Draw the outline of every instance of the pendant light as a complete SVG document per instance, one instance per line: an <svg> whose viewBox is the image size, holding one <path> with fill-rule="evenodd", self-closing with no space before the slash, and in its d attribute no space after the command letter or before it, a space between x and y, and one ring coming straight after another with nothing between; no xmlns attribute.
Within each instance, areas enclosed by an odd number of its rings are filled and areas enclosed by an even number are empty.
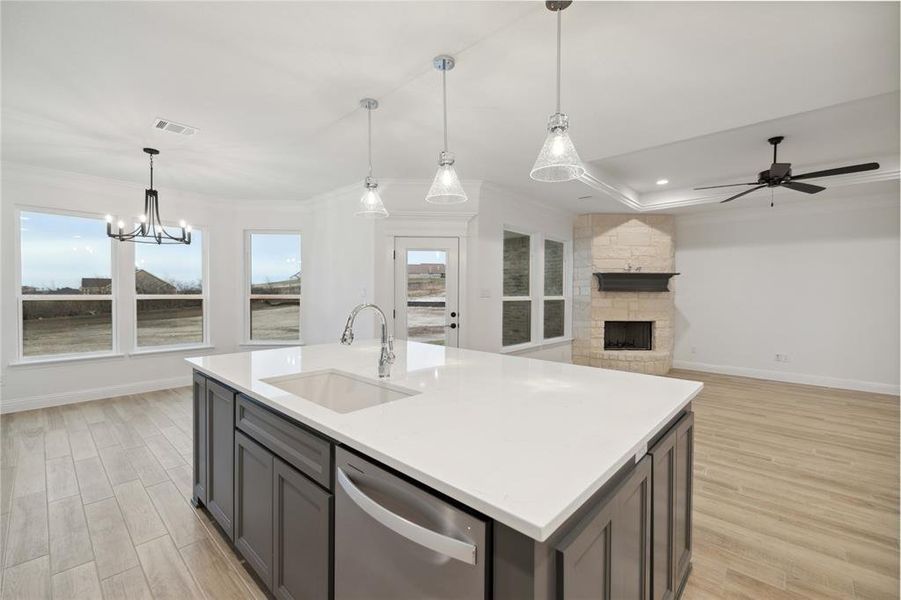
<svg viewBox="0 0 901 600"><path fill-rule="evenodd" d="M585 169L567 131L569 126L567 115L561 112L560 92L561 86L561 12L573 2L569 1L546 1L546 9L557 13L557 51L556 112L550 116L548 124L548 135L530 173L531 178L538 181L551 182L562 182L579 178L585 173Z"/></svg>
<svg viewBox="0 0 901 600"><path fill-rule="evenodd" d="M444 146L439 155L438 170L426 197L427 202L435 204L454 204L466 202L468 198L461 184L454 167L455 155L448 151L447 134L447 106L446 77L447 71L452 70L456 64L453 57L446 55L439 55L433 59L433 66L442 73Z"/></svg>
<svg viewBox="0 0 901 600"><path fill-rule="evenodd" d="M370 98L363 98L360 102L360 106L367 110L368 126L368 174L364 182L365 192L361 198L359 210L354 215L365 218L375 219L388 217L389 213L384 206L378 190L378 182L372 176L372 138L371 117L372 111L378 108L379 104L377 100Z"/></svg>
<svg viewBox="0 0 901 600"><path fill-rule="evenodd" d="M159 150L152 148L143 148L144 152L150 156L150 188L145 190L144 212L139 216L139 222L131 232L125 232L125 222L119 219L115 233L113 229L112 216L106 215L108 236L118 240L138 243L167 244L184 244L189 245L191 241L191 226L186 224L182 219L179 224L181 231L178 235L171 233L163 226L159 210L158 192L153 188L153 157L159 154Z"/></svg>

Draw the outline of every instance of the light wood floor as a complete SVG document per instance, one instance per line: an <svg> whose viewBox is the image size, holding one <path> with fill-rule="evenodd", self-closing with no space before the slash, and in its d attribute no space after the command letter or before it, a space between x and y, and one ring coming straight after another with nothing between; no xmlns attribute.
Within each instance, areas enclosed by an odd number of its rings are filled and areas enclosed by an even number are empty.
<svg viewBox="0 0 901 600"><path fill-rule="evenodd" d="M685 600L736 598L898 598L899 398L689 372L673 372L674 376L703 380L707 386L695 403L696 425L694 512L694 568L684 595ZM2 599L15 598L261 598L265 597L204 513L191 508L191 406L188 388L18 413L0 418L0 551Z"/></svg>
<svg viewBox="0 0 901 600"><path fill-rule="evenodd" d="M695 405L694 567L683 597L687 600L732 598L763 599L899 598L899 397L706 374L674 371L671 375L705 382L705 388Z"/></svg>
<svg viewBox="0 0 901 600"><path fill-rule="evenodd" d="M1 599L141 598L205 599L266 598L204 512L191 507L192 422L190 388L173 390L18 413L0 418L0 473L2 588Z"/></svg>

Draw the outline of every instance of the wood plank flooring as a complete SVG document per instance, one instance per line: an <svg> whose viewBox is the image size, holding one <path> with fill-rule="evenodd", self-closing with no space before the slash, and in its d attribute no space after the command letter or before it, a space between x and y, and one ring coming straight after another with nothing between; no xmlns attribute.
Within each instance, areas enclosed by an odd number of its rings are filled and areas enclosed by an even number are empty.
<svg viewBox="0 0 901 600"><path fill-rule="evenodd" d="M694 513L694 564L684 599L742 599L899 598L899 398L894 397L674 370L673 376L705 381L705 390L695 402L696 422ZM0 599L265 598L263 593L204 512L191 508L191 389L178 389L5 415L0 420Z"/></svg>
<svg viewBox="0 0 901 600"><path fill-rule="evenodd" d="M0 416L0 599L185 599L266 598L204 511L191 507L192 422L190 388L176 389Z"/></svg>
<svg viewBox="0 0 901 600"><path fill-rule="evenodd" d="M695 430L693 568L683 598L687 600L710 599L899 599L899 397L674 370L670 376L705 381L705 389L695 403Z"/></svg>

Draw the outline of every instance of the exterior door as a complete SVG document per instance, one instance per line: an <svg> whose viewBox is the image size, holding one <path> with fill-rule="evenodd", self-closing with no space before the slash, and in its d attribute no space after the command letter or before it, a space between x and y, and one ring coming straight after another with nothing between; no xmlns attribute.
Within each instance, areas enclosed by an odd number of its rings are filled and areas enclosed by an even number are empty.
<svg viewBox="0 0 901 600"><path fill-rule="evenodd" d="M396 237L394 258L395 266L395 338L454 347L459 346L459 328L461 323L459 309L459 274L458 261L459 239L455 237L434 237L428 238Z"/></svg>

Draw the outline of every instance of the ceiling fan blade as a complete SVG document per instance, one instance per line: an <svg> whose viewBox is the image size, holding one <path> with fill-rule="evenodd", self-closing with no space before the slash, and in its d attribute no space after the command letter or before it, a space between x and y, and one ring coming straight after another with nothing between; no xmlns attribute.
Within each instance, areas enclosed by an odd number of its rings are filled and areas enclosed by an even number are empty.
<svg viewBox="0 0 901 600"><path fill-rule="evenodd" d="M773 163L769 171L771 178L776 179L780 179L786 176L790 171L791 167L791 163Z"/></svg>
<svg viewBox="0 0 901 600"><path fill-rule="evenodd" d="M720 203L726 203L757 190L767 186L765 185L758 185L758 186L746 191L740 193L724 200Z"/></svg>
<svg viewBox="0 0 901 600"><path fill-rule="evenodd" d="M810 194L814 194L822 191L827 188L819 186L805 183L801 183L793 181L792 181L781 184L784 187L798 191Z"/></svg>
<svg viewBox="0 0 901 600"><path fill-rule="evenodd" d="M730 187L746 185L758 185L758 182L751 183L743 183L729 184L710 186L692 188L696 190L715 189L716 188Z"/></svg>
<svg viewBox="0 0 901 600"><path fill-rule="evenodd" d="M881 166L876 162L870 162L861 164L848 166L837 168L818 171L792 176L792 180L804 179L830 176L846 174L878 169Z"/></svg>

